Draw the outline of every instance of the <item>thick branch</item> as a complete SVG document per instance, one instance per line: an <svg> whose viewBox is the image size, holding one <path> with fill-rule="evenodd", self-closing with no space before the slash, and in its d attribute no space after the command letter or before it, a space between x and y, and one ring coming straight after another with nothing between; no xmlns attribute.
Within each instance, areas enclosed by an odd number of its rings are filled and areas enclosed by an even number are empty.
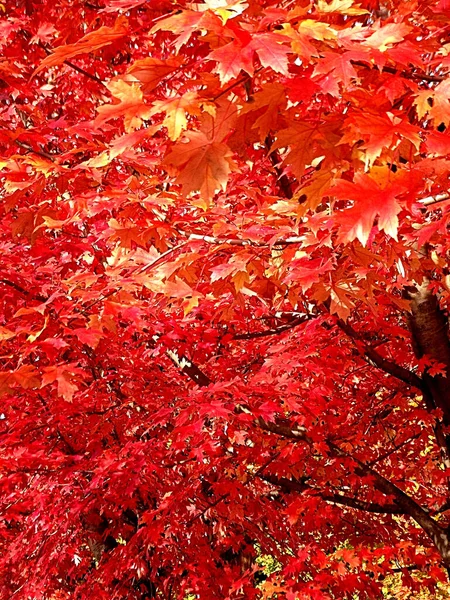
<svg viewBox="0 0 450 600"><path fill-rule="evenodd" d="M307 490L311 490L316 495L328 502L371 513L388 514L405 514L397 504L392 503L384 505L382 504L364 501L359 499L339 494L334 494L323 492L313 487L302 481L292 480L285 478L279 478L274 475L260 475L260 478L288 492L292 491L301 493Z"/></svg>
<svg viewBox="0 0 450 600"><path fill-rule="evenodd" d="M413 518L428 534L435 544L447 568L450 566L450 540L447 533L430 515L428 511L422 508L419 504L393 483L373 469L361 461L352 456L349 456L334 444L329 442L329 446L340 456L346 456L352 459L358 465L354 472L361 477L371 477L374 481L374 486L383 493L394 497L396 502L403 512Z"/></svg>
<svg viewBox="0 0 450 600"><path fill-rule="evenodd" d="M355 462L355 474L361 477L368 477L372 479L375 488L388 496L392 496L401 513L409 516L415 520L432 539L440 554L446 567L450 569L450 539L446 531L430 516L429 512L420 506L415 500L389 480L369 466L353 456L349 455L334 443L329 440L324 440L333 455L341 457L349 458ZM312 444L312 440L309 436L307 430L288 423L268 423L260 417L255 422L261 429L287 438ZM394 364L395 369L391 369L391 363L380 356L373 349L369 349L370 353L369 359L379 361L380 368L402 380L417 387L416 383L411 383L410 375L413 381L416 376L407 370ZM172 359L189 377L199 385L208 385L212 382L209 377L189 361L183 367L175 353L176 360ZM386 362L390 371L384 367ZM302 491L305 486L302 482ZM421 384L421 380L417 378Z"/></svg>
<svg viewBox="0 0 450 600"><path fill-rule="evenodd" d="M450 376L450 345L448 335L448 324L447 317L440 308L438 300L429 288L429 283L426 279L420 286L416 286L415 291L410 292L411 311L410 322L415 353L418 358L426 356L444 365L446 372L444 376L439 374L432 376L425 372L423 380L431 394L435 405L443 411L445 424L450 426L450 389L448 377Z"/></svg>
<svg viewBox="0 0 450 600"><path fill-rule="evenodd" d="M304 441L310 444L312 443L312 439L308 436L306 428L296 426L291 424L275 423L265 421L262 417L258 417L255 422L260 429L280 436L298 441Z"/></svg>
<svg viewBox="0 0 450 600"><path fill-rule="evenodd" d="M363 355L372 362L375 366L403 382L424 392L425 387L422 379L409 370L394 362L388 360L381 356L376 350L365 343L357 332L348 324L341 320L339 320L338 325L351 339L363 344Z"/></svg>

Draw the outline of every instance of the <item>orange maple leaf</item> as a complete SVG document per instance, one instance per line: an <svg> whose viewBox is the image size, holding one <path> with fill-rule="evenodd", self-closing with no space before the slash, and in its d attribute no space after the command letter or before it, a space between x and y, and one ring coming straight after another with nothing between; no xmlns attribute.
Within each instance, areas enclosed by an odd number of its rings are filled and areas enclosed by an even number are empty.
<svg viewBox="0 0 450 600"><path fill-rule="evenodd" d="M98 126L111 119L124 116L124 127L126 132L129 133L139 128L142 124L142 120L149 119L152 113L152 109L143 103L143 94L138 85L134 84L129 85L122 80L108 82L107 86L113 95L119 102L103 105L98 108L98 114L94 124Z"/></svg>
<svg viewBox="0 0 450 600"><path fill-rule="evenodd" d="M163 78L174 71L179 68L182 63L179 57L163 60L158 59L151 57L147 57L147 58L135 61L132 66L128 69L125 79L130 82L140 82L143 93L148 93L155 89Z"/></svg>
<svg viewBox="0 0 450 600"><path fill-rule="evenodd" d="M187 195L193 192L199 192L203 201L199 205L205 208L218 190L225 190L230 172L237 171L237 167L232 158L232 152L226 144L216 142L207 138L203 132L191 131L176 144L172 152L164 159L164 164L178 173L176 181L182 185L183 192Z"/></svg>
<svg viewBox="0 0 450 600"><path fill-rule="evenodd" d="M34 76L45 68L59 65L72 58L80 54L84 54L89 53L112 43L118 39L126 35L128 31L128 23L126 17L119 17L116 21L114 27L101 26L98 30L89 33L75 43L57 47L54 52L45 58L33 73Z"/></svg>
<svg viewBox="0 0 450 600"><path fill-rule="evenodd" d="M166 115L162 124L167 128L169 137L172 141L176 141L187 127L188 122L186 114L198 115L200 110L196 92L186 92L184 95L162 100L157 100L153 102L153 108L150 110L152 115L162 112Z"/></svg>

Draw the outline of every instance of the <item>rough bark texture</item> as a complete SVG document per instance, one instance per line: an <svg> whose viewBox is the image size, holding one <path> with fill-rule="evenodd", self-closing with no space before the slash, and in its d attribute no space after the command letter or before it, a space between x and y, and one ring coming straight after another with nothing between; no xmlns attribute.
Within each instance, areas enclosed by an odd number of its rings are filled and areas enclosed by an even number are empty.
<svg viewBox="0 0 450 600"><path fill-rule="evenodd" d="M440 375L432 376L425 372L423 378L436 407L441 409L443 413L443 420L445 425L450 425L450 383L449 379L450 371L450 345L448 335L448 321L446 316L440 308L437 298L429 289L428 281L425 281L421 286L417 286L416 291L411 294L411 314L410 321L415 352L419 359L425 355L446 366L446 376Z"/></svg>

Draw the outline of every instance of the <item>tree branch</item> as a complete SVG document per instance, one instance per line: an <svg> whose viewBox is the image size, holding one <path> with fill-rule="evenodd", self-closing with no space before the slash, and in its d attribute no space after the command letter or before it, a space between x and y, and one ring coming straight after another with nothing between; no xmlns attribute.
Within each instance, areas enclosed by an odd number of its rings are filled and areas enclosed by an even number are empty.
<svg viewBox="0 0 450 600"><path fill-rule="evenodd" d="M225 88L215 96L211 99L214 101L226 94L239 84L243 83L249 79L249 75L245 73L245 75L239 78L233 83ZM262 70L262 67L258 67L260 68L255 69L254 74L256 74Z"/></svg>
<svg viewBox="0 0 450 600"><path fill-rule="evenodd" d="M64 64L65 64L77 72L103 86L107 91L108 95L110 92L106 85L99 77L95 75L90 73L82 68L67 60L64 60ZM40 41L39 45L44 51L48 55L52 54L52 51L48 48Z"/></svg>
<svg viewBox="0 0 450 600"><path fill-rule="evenodd" d="M306 428L290 424L269 422L265 421L262 417L258 417L255 421L255 424L262 430L279 435L285 438L292 439L298 441L304 441L311 445L312 439L308 436Z"/></svg>
<svg viewBox="0 0 450 600"><path fill-rule="evenodd" d="M271 150L274 142L272 135L269 133L266 137L265 141L265 145L268 151L268 155L274 169L277 175L278 184L282 192L284 197L288 199L292 198L294 194L293 189L293 183L283 172L280 168L281 158L279 154L276 150Z"/></svg>
<svg viewBox="0 0 450 600"><path fill-rule="evenodd" d="M257 242L249 239L229 238L220 238L213 236L194 233L189 233L183 230L178 230L178 233L185 236L190 240L196 240L203 241L210 244L222 245L241 246L268 247L277 247L292 244L302 243L306 238L306 236L291 236L282 240L277 241L272 244L265 242Z"/></svg>
<svg viewBox="0 0 450 600"><path fill-rule="evenodd" d="M35 150L34 148L27 144L16 139L15 138L14 142L17 146L48 160L52 162L55 162L55 156L41 150Z"/></svg>
<svg viewBox="0 0 450 600"><path fill-rule="evenodd" d="M433 541L440 554L447 569L450 568L450 538L444 528L439 525L424 508L405 492L370 466L364 463L355 457L348 454L337 445L329 440L324 440L334 456L349 458L356 464L354 473L363 478L368 477L372 479L375 488L386 495L394 497L396 505L402 514L408 515L417 522ZM267 423L261 416L255 419L255 424L264 430L287 438L312 444L313 440L309 436L307 430L288 423ZM409 384L420 388L415 379L422 385L421 380L411 372L387 361L372 349L368 347L367 355L371 360L378 362L378 367ZM201 386L212 383L211 379L189 361L183 366L175 353L176 360L172 359L191 379ZM358 335L351 328L347 330L352 338ZM345 328L350 327L342 322Z"/></svg>
<svg viewBox="0 0 450 600"><path fill-rule="evenodd" d="M64 63L65 64L77 72L90 79L102 86L110 93L110 92L106 86L106 84L97 76L93 74L92 74L80 67L71 62L72 61L65 60Z"/></svg>
<svg viewBox="0 0 450 600"><path fill-rule="evenodd" d="M438 83L443 81L447 78L447 74L442 76L436 75L430 75L423 73L413 73L406 71L401 71L393 67L389 66L384 66L380 71L393 74L409 79L418 80L416 79L432 82ZM370 65L362 61L356 61L351 61L353 64L370 70L378 70L377 68Z"/></svg>
<svg viewBox="0 0 450 600"><path fill-rule="evenodd" d="M420 203L425 206L428 206L436 204L450 199L450 194L446 193L441 193L443 194L438 194L435 196L430 196L420 199L419 202Z"/></svg>
<svg viewBox="0 0 450 600"><path fill-rule="evenodd" d="M366 512L384 514L405 514L398 505L394 503L384 505L382 504L364 501L357 498L342 495L337 493L333 494L323 492L309 485L305 481L291 480L284 478L279 478L274 475L259 475L260 478L282 489L287 492L303 492L310 489L315 495L330 503L337 504Z"/></svg>
<svg viewBox="0 0 450 600"><path fill-rule="evenodd" d="M369 477L373 479L375 488L389 496L393 496L396 502L403 512L413 518L432 539L444 561L446 567L448 568L450 564L450 540L446 531L430 516L429 512L420 506L415 500L394 484L369 466L353 456L349 455L333 443L328 441L329 447L339 456L345 456L356 462L355 473L362 477Z"/></svg>
<svg viewBox="0 0 450 600"><path fill-rule="evenodd" d="M245 340L266 337L274 335L278 335L284 332L294 328L306 322L315 316L307 315L303 317L299 317L286 324L270 329L262 331L243 334L237 334L233 336L233 340Z"/></svg>
<svg viewBox="0 0 450 600"><path fill-rule="evenodd" d="M47 302L48 298L42 295L38 294L34 294L17 284L3 278L0 279L0 283L8 286L14 289L22 295L30 297L35 300L42 303Z"/></svg>
<svg viewBox="0 0 450 600"><path fill-rule="evenodd" d="M352 340L356 340L363 344L363 353L366 358L378 368L407 384L418 389L423 392L426 391L425 386L421 378L416 375L412 372L398 364L388 360L381 356L376 350L365 343L360 334L353 329L350 325L341 320L338 320L337 324Z"/></svg>
<svg viewBox="0 0 450 600"><path fill-rule="evenodd" d="M422 433L421 431L416 434L400 443L396 444L390 449L385 452L372 461L368 463L371 466L389 457L395 452L410 442L418 438Z"/></svg>

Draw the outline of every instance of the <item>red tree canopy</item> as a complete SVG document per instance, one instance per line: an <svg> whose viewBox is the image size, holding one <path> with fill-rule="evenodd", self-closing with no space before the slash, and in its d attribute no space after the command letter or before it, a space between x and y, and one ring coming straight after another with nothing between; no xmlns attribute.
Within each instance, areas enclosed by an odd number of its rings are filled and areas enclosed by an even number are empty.
<svg viewBox="0 0 450 600"><path fill-rule="evenodd" d="M296 0L203 0L18 0L1 5L2 57L0 61L2 206L0 229L0 465L0 596L13 600L116 599L301 599L380 598L385 577L399 571L402 584L413 592L446 580L450 562L449 506L450 347L448 343L450 174L450 3L446 0Z"/></svg>

